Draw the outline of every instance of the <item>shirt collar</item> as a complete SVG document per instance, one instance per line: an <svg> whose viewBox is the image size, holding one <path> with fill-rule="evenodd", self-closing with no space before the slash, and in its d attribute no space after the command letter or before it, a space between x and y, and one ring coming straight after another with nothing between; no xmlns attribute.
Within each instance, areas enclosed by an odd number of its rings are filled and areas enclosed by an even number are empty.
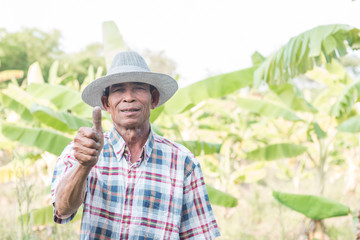
<svg viewBox="0 0 360 240"><path fill-rule="evenodd" d="M115 127L113 126L112 130L111 130L109 135L109 139L114 151L117 160L119 161L122 159L126 145L125 141L117 131ZM143 150L145 154L143 159L147 162L152 152L154 144L154 134L152 129L150 127L150 132L147 140L144 146L143 145Z"/></svg>

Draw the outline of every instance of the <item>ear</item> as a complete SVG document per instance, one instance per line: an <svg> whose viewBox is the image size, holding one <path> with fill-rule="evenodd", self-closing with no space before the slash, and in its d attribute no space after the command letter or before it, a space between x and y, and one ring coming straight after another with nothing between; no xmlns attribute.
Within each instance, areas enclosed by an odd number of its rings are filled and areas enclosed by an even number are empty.
<svg viewBox="0 0 360 240"><path fill-rule="evenodd" d="M158 105L159 101L160 94L158 90L155 88L154 88L151 93L152 100L151 103L151 109L153 109Z"/></svg>
<svg viewBox="0 0 360 240"><path fill-rule="evenodd" d="M108 97L106 96L102 96L101 99L101 101L105 110L109 113L110 109L108 102Z"/></svg>

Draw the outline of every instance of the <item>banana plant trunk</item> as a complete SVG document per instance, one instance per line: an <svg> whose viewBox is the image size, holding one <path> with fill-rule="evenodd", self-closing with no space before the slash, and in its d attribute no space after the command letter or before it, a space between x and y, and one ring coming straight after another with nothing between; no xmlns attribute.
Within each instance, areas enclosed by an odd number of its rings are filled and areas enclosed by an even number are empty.
<svg viewBox="0 0 360 240"><path fill-rule="evenodd" d="M308 234L308 239L311 240L316 240L314 239L321 240L330 240L330 239L326 234L325 227L322 220L311 220L309 229Z"/></svg>

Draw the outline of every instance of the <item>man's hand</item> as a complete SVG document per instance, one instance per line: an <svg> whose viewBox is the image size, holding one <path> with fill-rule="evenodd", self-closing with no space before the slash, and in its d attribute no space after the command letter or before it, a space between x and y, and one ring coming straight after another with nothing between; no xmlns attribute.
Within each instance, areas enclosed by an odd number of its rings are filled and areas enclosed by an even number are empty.
<svg viewBox="0 0 360 240"><path fill-rule="evenodd" d="M101 123L101 111L100 107L94 107L93 112L93 128L85 127L81 127L78 132L79 133L75 136L74 143L74 155L80 164L84 166L93 167L97 163L99 155L103 147L104 143L103 131Z"/></svg>

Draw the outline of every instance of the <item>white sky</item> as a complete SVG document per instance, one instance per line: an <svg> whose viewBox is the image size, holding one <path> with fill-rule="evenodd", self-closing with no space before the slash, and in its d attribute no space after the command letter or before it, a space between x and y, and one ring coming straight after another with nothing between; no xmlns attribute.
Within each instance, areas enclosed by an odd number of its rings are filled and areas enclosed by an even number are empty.
<svg viewBox="0 0 360 240"><path fill-rule="evenodd" d="M210 76L242 69L251 66L251 55L257 50L265 56L276 50L284 44L292 37L319 25L339 23L349 25L360 28L360 1L342 0L202 0L64 0L60 1L46 0L0 0L0 28L4 28L11 32L17 31L24 27L36 27L45 31L55 29L60 30L63 36L62 46L65 51L72 52L80 50L90 43L102 41L102 22L111 20L115 21L125 41L132 49L140 51L146 49L157 51L165 51L165 55L177 62L177 69L180 74L180 87Z"/></svg>

